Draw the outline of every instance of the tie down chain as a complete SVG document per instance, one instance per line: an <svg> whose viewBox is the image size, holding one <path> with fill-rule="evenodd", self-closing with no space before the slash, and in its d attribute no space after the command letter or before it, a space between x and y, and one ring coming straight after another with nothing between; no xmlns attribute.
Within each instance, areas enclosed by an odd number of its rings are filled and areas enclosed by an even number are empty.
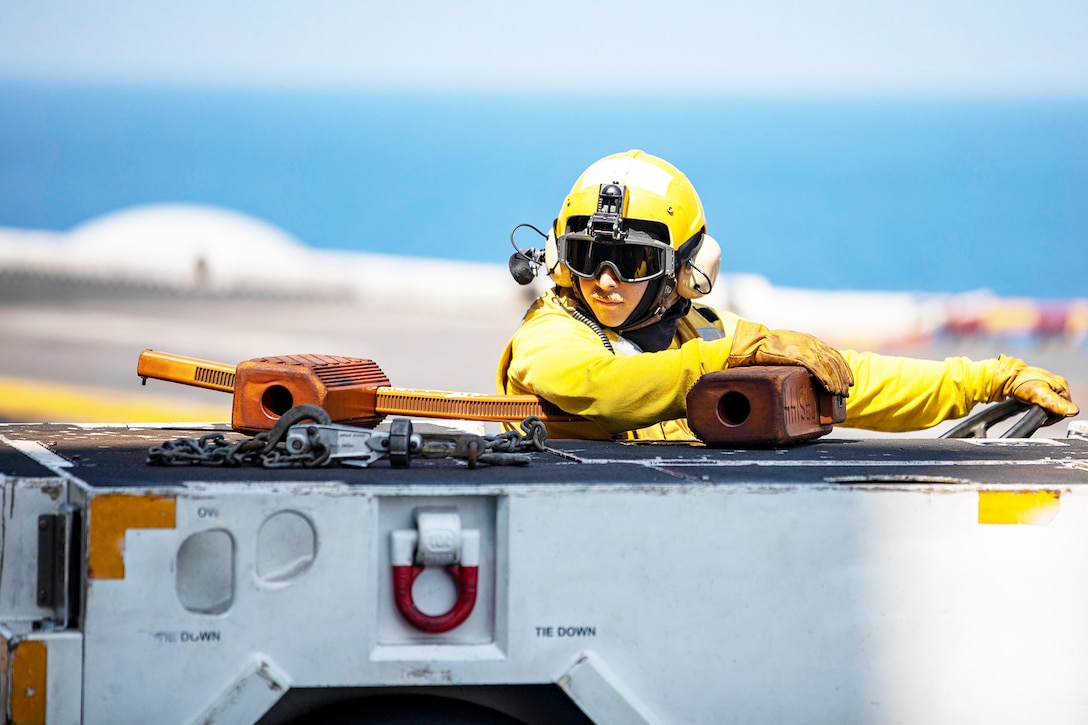
<svg viewBox="0 0 1088 725"><path fill-rule="evenodd" d="M251 438L229 442L222 433L210 433L198 438L177 438L149 448L147 461L149 465L183 466L188 465L223 466L259 465L267 468L320 467L336 463L363 468L383 458L388 458L392 467L407 468L413 455L429 458L453 457L466 460L469 468L474 468L480 463L491 465L528 465L531 461L528 451L545 451L546 429L539 417L530 416L517 425L521 429L485 436L463 433L418 434L413 432L410 418L391 418L389 433L376 430L331 423L327 412L318 406L306 404L293 407L282 416L271 430L258 433Z"/></svg>

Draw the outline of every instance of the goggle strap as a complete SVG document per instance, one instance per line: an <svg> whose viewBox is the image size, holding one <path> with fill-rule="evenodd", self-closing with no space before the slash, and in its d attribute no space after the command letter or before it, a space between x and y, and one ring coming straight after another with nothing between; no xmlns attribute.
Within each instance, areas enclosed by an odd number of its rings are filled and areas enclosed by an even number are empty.
<svg viewBox="0 0 1088 725"><path fill-rule="evenodd" d="M694 256L698 250L702 242L705 232L701 230L680 245L675 254L676 262L678 267L690 261Z"/></svg>

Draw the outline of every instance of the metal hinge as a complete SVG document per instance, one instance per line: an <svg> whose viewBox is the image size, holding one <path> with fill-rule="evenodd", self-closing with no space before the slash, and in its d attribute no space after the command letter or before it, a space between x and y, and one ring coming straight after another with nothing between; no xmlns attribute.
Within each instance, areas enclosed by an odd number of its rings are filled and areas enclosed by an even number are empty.
<svg viewBox="0 0 1088 725"><path fill-rule="evenodd" d="M53 609L54 616L42 622L41 629L65 629L74 624L78 616L78 543L79 511L74 506L65 505L59 513L38 515L38 551L36 600L39 607Z"/></svg>

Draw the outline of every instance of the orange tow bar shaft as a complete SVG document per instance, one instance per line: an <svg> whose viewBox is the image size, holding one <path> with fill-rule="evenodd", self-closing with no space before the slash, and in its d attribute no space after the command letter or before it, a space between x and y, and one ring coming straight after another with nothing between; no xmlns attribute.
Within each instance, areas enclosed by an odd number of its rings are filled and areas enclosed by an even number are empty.
<svg viewBox="0 0 1088 725"><path fill-rule="evenodd" d="M151 378L233 393L232 428L247 432L271 429L278 419L293 406L306 403L318 405L327 411L334 422L371 427L390 414L435 418L515 422L534 415L546 422L566 422L582 420L533 395L492 395L389 387L389 379L374 361L361 358L305 354L258 358L245 361L236 366L145 349L139 356L136 374L145 380Z"/></svg>

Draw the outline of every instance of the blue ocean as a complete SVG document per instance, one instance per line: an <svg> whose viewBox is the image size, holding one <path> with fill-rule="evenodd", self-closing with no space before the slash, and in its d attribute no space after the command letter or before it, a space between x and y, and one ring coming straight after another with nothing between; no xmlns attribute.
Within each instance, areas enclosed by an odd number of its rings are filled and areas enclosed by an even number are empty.
<svg viewBox="0 0 1088 725"><path fill-rule="evenodd" d="M1053 298L1088 296L1088 100L808 99L593 96L592 92L562 97L377 94L364 92L7 85L0 86L0 226L63 230L128 206L162 202L199 202L241 211L278 226L312 247L503 263L510 253L510 230L523 221L546 229L572 182L589 163L609 153L637 147L668 159L687 173L702 196L710 228L724 248L723 272L764 274L774 285L842 289L960 292L986 288L1002 295ZM538 243L532 231L521 229L516 240L522 247Z"/></svg>

